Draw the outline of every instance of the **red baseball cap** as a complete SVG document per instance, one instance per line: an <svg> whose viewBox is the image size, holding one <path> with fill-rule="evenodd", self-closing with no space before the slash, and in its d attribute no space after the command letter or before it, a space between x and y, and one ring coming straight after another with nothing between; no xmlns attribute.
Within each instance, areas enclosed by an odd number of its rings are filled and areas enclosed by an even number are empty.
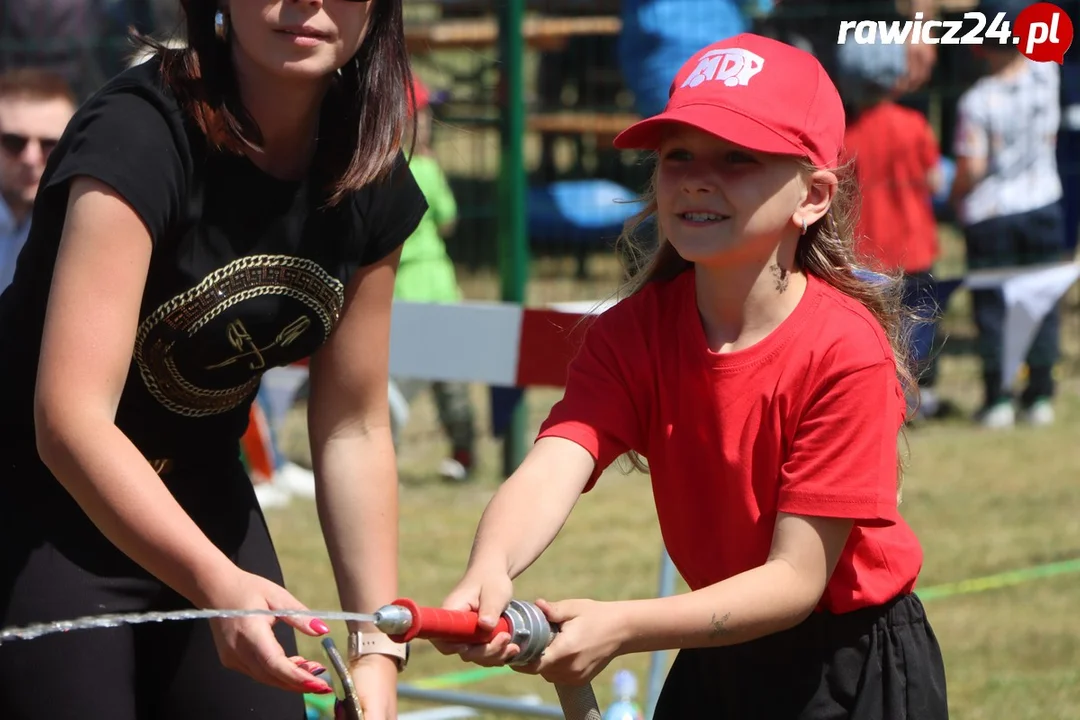
<svg viewBox="0 0 1080 720"><path fill-rule="evenodd" d="M846 123L843 106L838 91L818 60L808 53L793 46L755 34L743 33L705 47L682 66L672 84L667 105L662 113L634 124L616 137L613 143L617 149L659 149L663 127L673 122L689 125L733 143L757 151L806 157L818 168L836 167L844 139Z"/></svg>

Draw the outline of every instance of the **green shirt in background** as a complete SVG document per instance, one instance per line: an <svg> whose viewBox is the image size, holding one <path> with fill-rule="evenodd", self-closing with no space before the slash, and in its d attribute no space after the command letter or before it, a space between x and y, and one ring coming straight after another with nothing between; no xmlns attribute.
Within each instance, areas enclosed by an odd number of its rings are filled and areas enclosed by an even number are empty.
<svg viewBox="0 0 1080 720"><path fill-rule="evenodd" d="M438 231L439 227L457 219L457 205L449 184L436 159L429 156L415 155L410 162L410 170L430 206L416 230L404 243L395 285L395 299L414 302L451 303L460 301L461 295L456 279L454 266L446 250L446 246Z"/></svg>

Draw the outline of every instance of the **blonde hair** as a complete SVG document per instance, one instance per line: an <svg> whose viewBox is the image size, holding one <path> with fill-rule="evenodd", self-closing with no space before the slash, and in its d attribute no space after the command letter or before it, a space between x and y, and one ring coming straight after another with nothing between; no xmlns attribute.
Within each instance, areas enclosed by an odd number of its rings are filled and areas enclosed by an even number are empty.
<svg viewBox="0 0 1080 720"><path fill-rule="evenodd" d="M889 273L874 270L869 277L855 250L855 230L859 200L857 182L848 165L837 170L838 186L829 210L820 220L808 227L798 244L796 252L796 268L820 279L865 306L880 324L888 339L896 365L898 378L907 397L917 396L917 382L912 368L908 340L918 318L905 310L903 303L903 272ZM642 199L643 208L626 222L617 244L627 262L627 280L618 293L622 298L638 293L650 283L670 280L692 267L692 263L682 258L664 236L657 222L652 243L645 244L640 241L640 230L657 211L656 184L656 170ZM629 452L628 456L633 466L644 473L649 471L638 452ZM901 456L897 470L897 499L900 503L905 463ZM800 167L806 178L818 169L804 159Z"/></svg>

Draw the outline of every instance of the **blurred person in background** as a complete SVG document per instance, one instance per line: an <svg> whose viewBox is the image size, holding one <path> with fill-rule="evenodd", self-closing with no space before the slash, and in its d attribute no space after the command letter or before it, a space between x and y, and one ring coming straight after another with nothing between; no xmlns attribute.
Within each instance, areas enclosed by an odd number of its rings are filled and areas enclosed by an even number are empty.
<svg viewBox="0 0 1080 720"><path fill-rule="evenodd" d="M907 53L902 45L846 43L837 49L838 87L846 107L848 122L845 137L845 158L851 162L859 186L860 202L856 226L857 252L875 271L904 274L903 302L912 319L919 318L911 338L910 358L918 385L917 393L909 393L908 406L911 417L926 418L937 416L941 406L935 391L937 364L933 349L937 319L937 303L932 268L939 255L936 221L930 199L942 183L937 138L923 114L895 103L896 87L907 71Z"/></svg>
<svg viewBox="0 0 1080 720"><path fill-rule="evenodd" d="M965 236L968 270L1044 264L1061 261L1066 257L1061 181L1056 162L1056 139L1060 123L1060 72L1057 64L1034 62L1022 56L1016 46L988 43L971 47L985 62L986 72L959 100L955 143L956 175L950 195ZM1006 428L1014 426L1018 410L1002 376L1005 306L1001 290L975 290L971 294L983 370L984 398L975 419L986 428ZM1028 381L1018 400L1022 419L1036 426L1054 423L1053 399L1055 392L1053 369L1059 357L1060 308L1059 304L1043 319L1027 355ZM990 18L1003 11L1011 26L1027 2L981 2L978 9Z"/></svg>
<svg viewBox="0 0 1080 720"><path fill-rule="evenodd" d="M28 235L33 205L49 154L57 144L76 108L76 100L69 85L63 77L50 71L32 68L8 71L0 76L0 293L10 284L14 275L17 257Z"/></svg>
<svg viewBox="0 0 1080 720"><path fill-rule="evenodd" d="M618 43L619 63L625 83L633 93L636 112L644 117L660 113L667 104L671 81L671 70L704 45L742 33L750 29L749 6L759 4L750 0L622 0L620 6L622 29Z"/></svg>
<svg viewBox="0 0 1080 720"><path fill-rule="evenodd" d="M113 17L118 0L7 0L0 3L0 72L26 67L44 68L63 75L81 102L101 86L106 79L122 68L122 54L127 46L124 38L115 36Z"/></svg>
<svg viewBox="0 0 1080 720"><path fill-rule="evenodd" d="M825 2L821 0L775 0L760 22L762 32L813 53L835 82L837 78L837 66L838 34L843 21L876 20L890 22L899 22L915 18L918 12L924 20L937 18L938 0L842 0ZM937 59L936 45L908 42L904 47L907 56L904 73L898 78L893 88L897 98L918 92L929 82ZM847 42L854 42L850 33Z"/></svg>
<svg viewBox="0 0 1080 720"><path fill-rule="evenodd" d="M458 214L456 201L451 187L432 150L432 93L419 77L413 76L415 102L412 108L416 116L415 143L406 142L406 147L411 147L410 168L427 201L429 207L417 228L404 244L395 284L395 299L411 302L453 304L461 301L462 294L457 282L454 264L448 254L444 240L454 232ZM440 475L446 480L461 481L469 479L474 468L476 451L475 414L467 383L406 378L393 378L406 404L410 403L425 386L429 386L434 396L441 425L451 441L451 455L440 464ZM402 428L395 422L395 442L399 443Z"/></svg>

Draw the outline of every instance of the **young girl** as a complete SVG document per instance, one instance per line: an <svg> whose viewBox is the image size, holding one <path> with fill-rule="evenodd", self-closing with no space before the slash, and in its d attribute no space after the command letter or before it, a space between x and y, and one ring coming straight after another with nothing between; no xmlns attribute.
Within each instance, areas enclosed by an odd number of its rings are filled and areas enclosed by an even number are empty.
<svg viewBox="0 0 1080 720"><path fill-rule="evenodd" d="M524 670L564 684L589 681L619 654L681 648L656 707L657 720L700 718L783 720L828 718L933 720L948 717L941 651L913 589L923 559L920 544L898 511L898 435L906 412L902 380L909 383L900 334L898 281L884 285L854 267L837 166L846 124L840 98L818 62L800 49L745 33L702 49L677 74L666 111L630 128L615 140L618 147L654 149L659 155L651 204L662 232L659 247L630 296L597 318L570 370L564 398L551 411L529 456L496 494L481 520L467 571L444 606L476 610L489 628L512 596L512 583L555 537L578 498L613 460L627 451L646 456L665 545L692 592L658 599L617 602L571 600L538 604L561 630L541 660ZM439 646L481 664L503 663L518 651L503 634L486 646Z"/></svg>
<svg viewBox="0 0 1080 720"><path fill-rule="evenodd" d="M187 608L304 609L287 590L238 447L264 369L312 356L310 430L321 519L343 609L368 612L395 598L397 482L387 403L389 326L399 249L427 208L400 151L411 76L403 39L401 0L289 0L186 0L188 49L158 48L154 57L116 77L81 107L50 157L13 283L0 299L0 375L8 384L0 412L0 627L94 615ZM278 623L267 616L115 628L59 635L0 646L0 716L6 719L159 718L298 720L304 716L303 692L331 692L316 664L297 656L293 628L313 636L329 632L321 620L297 616ZM405 648L366 632L352 648L351 665L368 720L396 718L396 679Z"/></svg>

